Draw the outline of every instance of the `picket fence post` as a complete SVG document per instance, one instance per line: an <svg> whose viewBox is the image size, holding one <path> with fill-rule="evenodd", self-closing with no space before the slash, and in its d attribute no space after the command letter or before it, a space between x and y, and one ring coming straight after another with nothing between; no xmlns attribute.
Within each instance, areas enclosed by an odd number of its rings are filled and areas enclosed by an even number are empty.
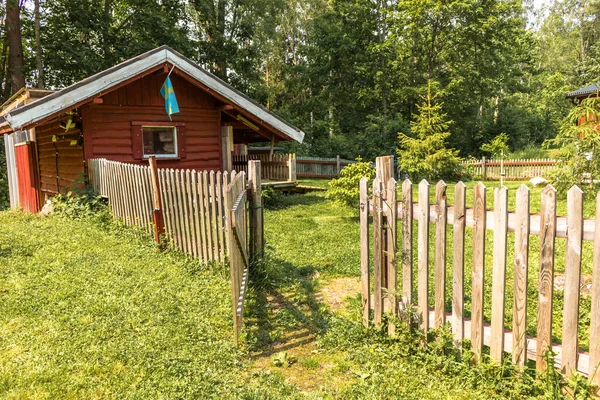
<svg viewBox="0 0 600 400"><path fill-rule="evenodd" d="M371 297L374 310L374 326L382 326L384 312L397 313L400 304L405 308L415 302L420 320L420 330L425 333L430 328L442 326L449 319L455 342L460 351L464 339L470 339L474 362L481 362L484 345L489 347L491 360L503 363L504 352L510 352L514 363L523 368L529 358L536 361L536 370L542 374L548 367L559 366L567 376L577 371L586 375L594 383L600 382L600 316L600 192L596 198L596 220L583 219L583 193L576 185L567 192L567 217L556 217L556 191L550 184L543 189L540 214L530 214L530 192L526 185L521 185L516 192L516 206L514 211L508 211L508 190L505 186L495 189L493 210L486 210L486 186L480 181L473 189L473 207L466 208L467 190L461 181L454 188L454 205L446 204L446 184L441 180L436 186L435 202L430 204L429 184L425 179L418 184L418 200L413 204L412 183L407 179L402 183L402 199L396 202L397 184L392 177L386 178L387 164L384 157L377 159L377 176L374 180L372 198L368 193L368 178L362 178L359 185L360 201L360 218L362 319L365 327L370 327ZM581 323L579 319L582 258L583 240L594 241L591 299L589 354L579 349ZM564 258L565 265L564 302L562 306L562 333L562 344L553 343L554 260L556 238L566 239L566 247L558 247L559 252L566 250ZM534 276L537 293L537 331L535 337L527 337L529 248L531 235L540 236L539 282ZM464 318L465 271L465 240L468 236L472 247L471 275L471 319ZM402 299L397 298L399 293L396 248L399 243L395 231L397 217L402 219L401 265ZM514 276L507 277L507 256L508 232L514 232ZM452 269L452 313L447 318L446 310L447 267ZM447 224L453 225L452 266L446 266ZM429 310L430 282L429 259L432 252L434 257L433 283L434 309ZM413 238L417 244L417 296L413 296ZM512 331L505 330L505 310L512 308ZM370 292L370 245L373 251L373 298ZM369 216L373 214L373 245L369 241ZM486 245L487 231L493 231L493 246ZM389 320L387 327L388 334L395 334L394 320ZM486 255L492 259L492 270L486 273ZM513 293L512 304L507 304L506 293L510 293L511 285ZM547 362L547 350L553 350L555 359ZM485 320L492 322L484 325L484 304L492 306L485 313ZM417 220L418 230L414 239L412 225ZM431 223L436 228L430 240ZM467 226L471 230L469 236L465 234Z"/></svg>

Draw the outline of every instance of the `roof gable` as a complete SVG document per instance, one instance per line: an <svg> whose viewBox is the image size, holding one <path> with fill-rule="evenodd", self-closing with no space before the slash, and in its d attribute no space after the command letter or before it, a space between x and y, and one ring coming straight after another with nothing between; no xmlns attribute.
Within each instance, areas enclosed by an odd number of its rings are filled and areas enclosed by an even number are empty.
<svg viewBox="0 0 600 400"><path fill-rule="evenodd" d="M74 108L110 91L116 86L133 79L146 72L159 68L167 62L227 100L273 128L287 137L301 143L304 137L304 133L240 92L210 73L206 71L190 60L167 46L162 46L103 71L45 97L33 103L12 111L6 115L6 119L13 129L18 129L25 126L30 125L66 110Z"/></svg>

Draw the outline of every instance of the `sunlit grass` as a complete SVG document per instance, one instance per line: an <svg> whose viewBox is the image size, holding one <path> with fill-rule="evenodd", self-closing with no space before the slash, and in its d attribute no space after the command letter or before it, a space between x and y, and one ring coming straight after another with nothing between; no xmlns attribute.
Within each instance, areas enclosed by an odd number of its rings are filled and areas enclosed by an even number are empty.
<svg viewBox="0 0 600 400"><path fill-rule="evenodd" d="M242 353L232 345L231 300L227 271L220 267L209 268L175 251L159 252L149 236L113 225L103 226L88 220L77 221L55 217L44 218L3 211L0 215L0 398L194 398L239 398L251 393L276 395L286 387L272 377L264 377L251 382L245 375Z"/></svg>

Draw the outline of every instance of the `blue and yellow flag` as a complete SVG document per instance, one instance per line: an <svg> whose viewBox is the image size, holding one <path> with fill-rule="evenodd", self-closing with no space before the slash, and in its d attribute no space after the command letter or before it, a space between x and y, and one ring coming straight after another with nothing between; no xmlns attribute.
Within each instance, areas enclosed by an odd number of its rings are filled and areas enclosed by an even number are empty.
<svg viewBox="0 0 600 400"><path fill-rule="evenodd" d="M178 104L172 84L172 83L168 75L162 87L160 92L162 96L165 100L165 106L166 112L171 121L171 115L179 112Z"/></svg>

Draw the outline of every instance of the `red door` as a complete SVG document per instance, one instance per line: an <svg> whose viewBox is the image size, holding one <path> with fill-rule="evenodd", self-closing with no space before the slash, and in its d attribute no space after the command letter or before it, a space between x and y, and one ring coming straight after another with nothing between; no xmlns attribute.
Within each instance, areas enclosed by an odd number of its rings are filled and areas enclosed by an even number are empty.
<svg viewBox="0 0 600 400"><path fill-rule="evenodd" d="M34 144L30 142L15 145L15 156L17 172L19 199L20 206L25 211L35 213L39 212L39 201L35 155L34 148Z"/></svg>

